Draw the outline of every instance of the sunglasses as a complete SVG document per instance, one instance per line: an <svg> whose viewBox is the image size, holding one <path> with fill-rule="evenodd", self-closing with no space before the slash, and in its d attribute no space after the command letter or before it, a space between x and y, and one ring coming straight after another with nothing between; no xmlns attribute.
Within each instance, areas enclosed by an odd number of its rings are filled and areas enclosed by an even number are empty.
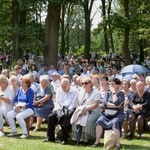
<svg viewBox="0 0 150 150"><path fill-rule="evenodd" d="M82 85L86 85L90 83L91 82L83 82Z"/></svg>

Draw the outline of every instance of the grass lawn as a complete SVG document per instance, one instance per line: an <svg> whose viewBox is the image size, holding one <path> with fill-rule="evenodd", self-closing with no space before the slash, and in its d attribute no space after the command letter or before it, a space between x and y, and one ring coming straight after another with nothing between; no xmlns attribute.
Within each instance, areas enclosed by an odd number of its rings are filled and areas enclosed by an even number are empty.
<svg viewBox="0 0 150 150"><path fill-rule="evenodd" d="M20 139L19 136L21 135L19 135L15 137L8 138L7 136L1 137L0 138L0 150L94 150L92 149L98 150L103 150L103 145L97 148L92 148L91 145L91 144L87 146L81 146L77 147L75 142L70 142L70 145L61 145L61 143L60 142L52 143L44 143L43 140L45 139L46 135L46 128L45 131L36 132L30 131L30 136L26 139ZM150 133L148 133L142 135L142 139L139 140L135 138L134 140L121 139L121 144L122 150L150 150ZM11 131L11 130L7 128L9 127L4 127L5 136L6 135ZM19 134L21 134L21 131L19 127L17 129ZM42 123L42 127L45 127L45 123L44 126ZM102 141L100 142L103 142L103 138Z"/></svg>

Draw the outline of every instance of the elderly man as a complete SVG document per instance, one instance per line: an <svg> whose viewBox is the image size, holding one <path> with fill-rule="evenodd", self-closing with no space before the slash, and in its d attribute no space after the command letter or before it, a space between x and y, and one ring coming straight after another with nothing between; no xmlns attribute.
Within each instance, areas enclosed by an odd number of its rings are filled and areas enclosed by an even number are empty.
<svg viewBox="0 0 150 150"><path fill-rule="evenodd" d="M77 89L71 86L70 87L70 83L69 79L65 78L63 78L62 77L60 85L61 84L60 88L57 91L56 96L56 100L55 107L53 111L54 112L50 114L48 118L48 124L47 135L47 139L43 141L48 142L54 142L55 140L55 135L54 130L55 132L55 126L58 124L56 123L60 124L60 125L62 129L62 144L66 144L68 143L69 133L71 132L71 128L70 121L66 124L68 125L65 124L66 118L70 120L71 117L74 109L75 109L75 106L78 95L78 93ZM64 116L63 117L60 113L60 110L64 110L64 108L66 108L70 111Z"/></svg>

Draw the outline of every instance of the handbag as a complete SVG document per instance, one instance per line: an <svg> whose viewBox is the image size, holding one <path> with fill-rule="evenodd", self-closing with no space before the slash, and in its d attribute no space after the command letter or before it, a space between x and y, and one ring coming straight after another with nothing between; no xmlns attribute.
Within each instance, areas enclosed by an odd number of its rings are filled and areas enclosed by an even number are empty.
<svg viewBox="0 0 150 150"><path fill-rule="evenodd" d="M104 111L104 115L109 118L113 118L117 116L118 111L113 109L105 109Z"/></svg>
<svg viewBox="0 0 150 150"><path fill-rule="evenodd" d="M105 130L104 135L104 150L109 150L114 148L116 144L117 137L117 133L112 130Z"/></svg>

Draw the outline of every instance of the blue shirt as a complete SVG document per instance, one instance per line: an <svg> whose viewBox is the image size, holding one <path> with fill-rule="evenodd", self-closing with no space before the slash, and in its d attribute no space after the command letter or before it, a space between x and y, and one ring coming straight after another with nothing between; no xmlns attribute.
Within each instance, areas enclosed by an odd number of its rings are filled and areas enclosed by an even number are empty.
<svg viewBox="0 0 150 150"><path fill-rule="evenodd" d="M20 102L21 103L25 103L26 108L32 108L30 109L34 110L33 102L34 98L34 92L30 87L27 91L27 92L24 93L22 89L23 88L18 88L17 93L16 91L16 95L14 101L15 104Z"/></svg>

